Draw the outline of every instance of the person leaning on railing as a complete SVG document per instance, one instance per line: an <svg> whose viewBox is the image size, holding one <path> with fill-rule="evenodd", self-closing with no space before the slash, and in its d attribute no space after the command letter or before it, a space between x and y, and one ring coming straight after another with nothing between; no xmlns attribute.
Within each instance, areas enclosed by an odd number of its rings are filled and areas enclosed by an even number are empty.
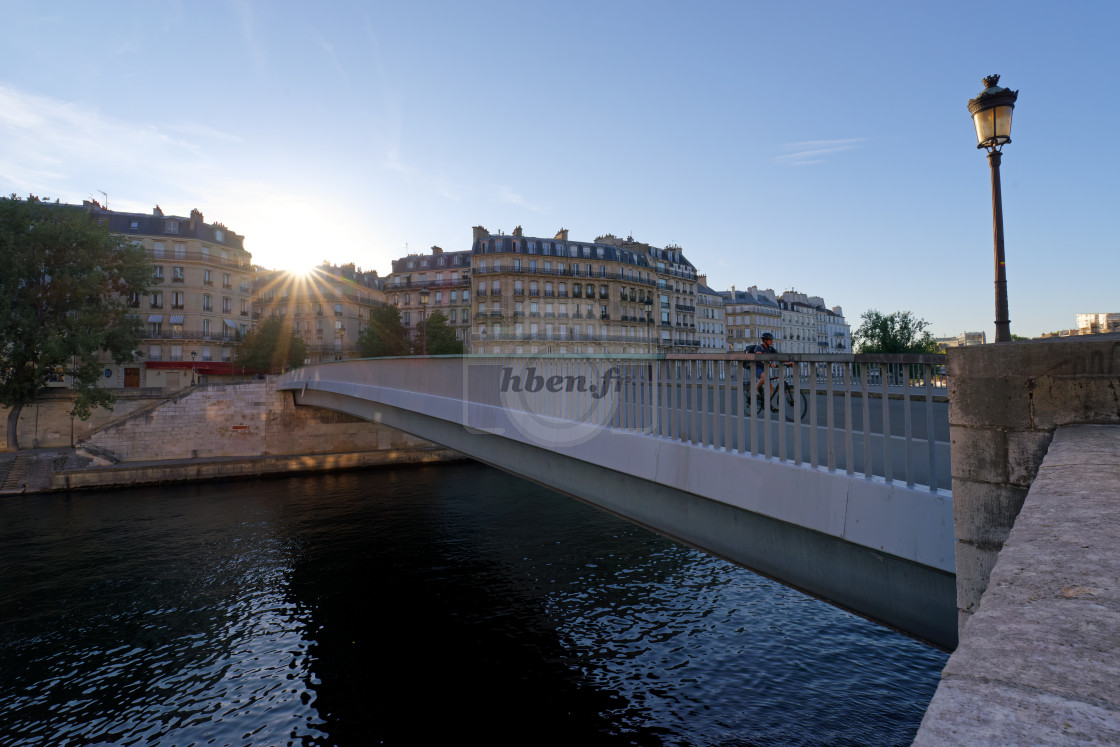
<svg viewBox="0 0 1120 747"><path fill-rule="evenodd" d="M761 336L761 345L751 345L744 352L758 354L776 354L780 352L774 343L773 335L769 332L764 332ZM764 398L764 378L767 367L776 368L778 364L774 362L767 362L755 360L756 390L760 398ZM771 412L778 412L778 408L771 403ZM743 366L749 369L751 363L747 360ZM785 366L792 367L792 362L785 362Z"/></svg>

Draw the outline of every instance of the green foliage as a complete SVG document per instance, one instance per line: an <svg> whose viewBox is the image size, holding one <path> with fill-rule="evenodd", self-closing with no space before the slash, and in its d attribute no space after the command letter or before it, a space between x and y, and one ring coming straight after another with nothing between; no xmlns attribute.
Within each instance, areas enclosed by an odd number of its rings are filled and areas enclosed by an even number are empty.
<svg viewBox="0 0 1120 747"><path fill-rule="evenodd" d="M77 418L86 419L94 406L110 406L115 399L112 391L98 386L103 366L99 353L108 353L116 363L131 361L143 331L139 319L130 313L126 301L130 293L144 295L152 278L151 264L143 248L97 224L86 211L70 206L44 203L33 197L23 201L14 195L0 199L0 404L14 409L30 402L44 389L50 375L60 371L73 377L73 389L77 395L72 411Z"/></svg>
<svg viewBox="0 0 1120 747"><path fill-rule="evenodd" d="M461 355L463 351L463 343L456 339L454 330L448 324L447 318L440 310L429 314L419 326L420 335L426 335L426 354L431 355ZM421 352L422 348L417 344L415 352Z"/></svg>
<svg viewBox="0 0 1120 747"><path fill-rule="evenodd" d="M358 339L358 345L363 357L407 356L411 351L411 344L401 321L399 309L391 305L376 306L371 310L369 324Z"/></svg>
<svg viewBox="0 0 1120 747"><path fill-rule="evenodd" d="M271 317L266 319L251 330L238 347L236 367L274 374L279 373L285 370L302 366L307 356L307 346L290 325L279 317Z"/></svg>
<svg viewBox="0 0 1120 747"><path fill-rule="evenodd" d="M925 320L916 318L910 311L896 312L885 315L872 308L862 315L863 324L853 333L853 342L858 353L937 353L941 352L934 338L926 329L930 324Z"/></svg>

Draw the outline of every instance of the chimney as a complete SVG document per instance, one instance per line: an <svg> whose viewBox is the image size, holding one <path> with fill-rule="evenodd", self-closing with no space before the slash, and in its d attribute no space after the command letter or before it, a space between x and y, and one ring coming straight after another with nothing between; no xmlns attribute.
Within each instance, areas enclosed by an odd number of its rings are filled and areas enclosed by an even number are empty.
<svg viewBox="0 0 1120 747"><path fill-rule="evenodd" d="M484 227L480 225L473 227L473 242L484 241L489 235L489 231Z"/></svg>
<svg viewBox="0 0 1120 747"><path fill-rule="evenodd" d="M697 277L698 282L700 285L707 286L707 274L698 274Z"/></svg>
<svg viewBox="0 0 1120 747"><path fill-rule="evenodd" d="M445 251L441 247L434 245L431 247L432 255L438 255L443 253Z"/></svg>
<svg viewBox="0 0 1120 747"><path fill-rule="evenodd" d="M519 225L514 228L512 236L516 237L522 237L523 235L522 227Z"/></svg>
<svg viewBox="0 0 1120 747"><path fill-rule="evenodd" d="M735 290L735 286L732 284L730 287L732 298L733 300L734 298Z"/></svg>
<svg viewBox="0 0 1120 747"><path fill-rule="evenodd" d="M195 231L198 224L204 223L203 214L195 208L191 211L190 215L189 228L191 232Z"/></svg>
<svg viewBox="0 0 1120 747"><path fill-rule="evenodd" d="M558 240L564 241L568 241L568 229L562 228L557 232L554 238Z"/></svg>
<svg viewBox="0 0 1120 747"><path fill-rule="evenodd" d="M153 216L162 217L165 215L159 205L156 205L153 211Z"/></svg>

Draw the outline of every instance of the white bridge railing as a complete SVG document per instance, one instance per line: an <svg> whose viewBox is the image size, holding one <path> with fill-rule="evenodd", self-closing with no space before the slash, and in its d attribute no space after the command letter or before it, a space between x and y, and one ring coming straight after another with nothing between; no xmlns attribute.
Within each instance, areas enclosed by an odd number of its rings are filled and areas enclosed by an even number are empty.
<svg viewBox="0 0 1120 747"><path fill-rule="evenodd" d="M947 394L943 355L728 355L629 355L615 356L481 355L363 360L324 364L324 377L337 367L360 366L364 382L396 392L435 395L445 404L463 407L456 419L473 429L497 432L554 449L593 438L602 429L624 430L726 451L927 488L934 493L950 488ZM758 364L763 365L762 394L753 387ZM773 406L759 406L765 397ZM504 414L495 420L495 408Z"/></svg>

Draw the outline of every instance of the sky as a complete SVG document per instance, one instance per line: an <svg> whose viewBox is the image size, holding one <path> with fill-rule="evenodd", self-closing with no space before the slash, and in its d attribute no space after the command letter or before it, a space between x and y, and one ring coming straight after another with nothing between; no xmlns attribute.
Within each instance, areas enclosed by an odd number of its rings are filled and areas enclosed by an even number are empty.
<svg viewBox="0 0 1120 747"><path fill-rule="evenodd" d="M1075 326L1078 312L1120 312L1120 246L1112 223L1120 192L1116 183L1120 2L1016 3L986 7L956 2L487 2L318 2L171 0L32 3L0 0L0 191L77 203L93 197L115 210L187 215L193 207L239 234L261 267L300 270L326 260L389 273L393 259L437 245L449 251L470 249L472 226L547 238L566 227L574 241L611 233L656 245L678 244L712 287L795 289L842 307L854 330L866 310L912 311L939 337L977 330L994 337L994 275L990 170L966 109L989 73L1020 94L1001 167L1011 331L1025 337Z"/></svg>

